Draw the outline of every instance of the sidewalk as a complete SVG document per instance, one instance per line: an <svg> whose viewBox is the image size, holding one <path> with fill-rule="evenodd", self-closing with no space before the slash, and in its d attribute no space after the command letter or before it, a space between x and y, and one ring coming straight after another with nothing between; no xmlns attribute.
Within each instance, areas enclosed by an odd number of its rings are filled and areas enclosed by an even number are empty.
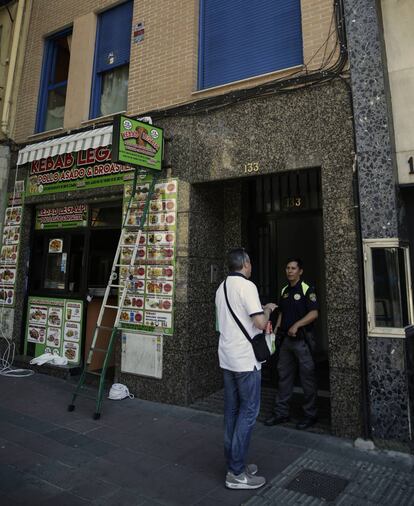
<svg viewBox="0 0 414 506"><path fill-rule="evenodd" d="M257 464L269 483L258 491L231 491L224 488L225 469L222 448L222 416L139 400L105 401L102 418L98 421L92 420L93 404L87 399L79 399L76 411L71 413L66 410L73 387L66 381L39 374L24 379L0 378L0 495L3 506L27 505L62 506L98 505L134 506L179 505L220 506L246 504L250 506L303 504L310 505L329 504L360 506L381 505L414 505L414 457L383 452L363 452L352 447L352 442L325 435L301 432L281 427L265 427L259 422L255 429L250 451L251 461Z"/></svg>

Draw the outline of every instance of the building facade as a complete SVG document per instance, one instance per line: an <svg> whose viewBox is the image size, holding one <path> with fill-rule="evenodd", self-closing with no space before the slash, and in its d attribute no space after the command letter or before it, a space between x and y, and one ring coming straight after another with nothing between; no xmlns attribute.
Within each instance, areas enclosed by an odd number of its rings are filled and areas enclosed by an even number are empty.
<svg viewBox="0 0 414 506"><path fill-rule="evenodd" d="M366 335L367 371L372 434L374 438L412 440L413 391L412 374L412 343L403 330L412 323L412 291L410 250L412 246L410 189L411 155L412 137L410 133L410 107L412 91L412 58L409 41L409 22L413 19L414 11L410 2L401 1L364 2L345 0L345 6L352 82L356 143L356 164L359 177L359 187L362 241L364 250Z"/></svg>
<svg viewBox="0 0 414 506"><path fill-rule="evenodd" d="M320 398L329 399L329 423L333 433L346 436L359 436L363 430L364 405L384 406L385 400L366 396L363 355L371 365L370 388L372 394L372 357L368 354L383 341L365 339L365 313L358 212L356 213L355 138L352 105L356 108L359 72L353 68L354 105L347 72L347 53L342 2L327 0L260 1L260 7L249 2L172 1L160 8L148 1L122 2L86 0L63 7L62 2L40 0L33 5L27 47L12 137L21 149L9 179L9 193L17 181L24 202L10 206L8 228L13 237L3 240L3 292L5 294L3 308L13 330L13 338L27 358L49 349L65 354L74 368L80 366L87 350L111 269L132 170L111 162L112 120L118 112L133 117L150 116L165 134L165 166L158 191L163 205L153 202L136 285L143 290L125 307L125 325L121 342L115 351L114 376L142 398L186 405L222 387L217 361L217 335L215 331L214 292L225 274L225 252L232 246L246 245L254 265L253 277L264 303L276 300L284 283L284 259L292 255L304 257L306 279L317 287L322 311L317 328L318 344L316 357ZM371 189L359 171L363 238L382 238L384 235L367 235L365 217L371 212L361 188ZM171 205L171 226L156 228ZM274 380L274 367L266 367L262 376L271 385ZM132 360L138 348L147 350L140 358ZM353 42L348 12L349 45ZM153 336L153 346L146 344L146 337ZM156 264L157 254L165 256Z"/></svg>
<svg viewBox="0 0 414 506"><path fill-rule="evenodd" d="M11 132L14 128L17 96L22 70L28 26L31 9L31 1L10 0L0 2L0 116L1 120L0 137L0 223L2 228L4 217L5 199L8 176L11 164L15 164L15 151L12 144Z"/></svg>

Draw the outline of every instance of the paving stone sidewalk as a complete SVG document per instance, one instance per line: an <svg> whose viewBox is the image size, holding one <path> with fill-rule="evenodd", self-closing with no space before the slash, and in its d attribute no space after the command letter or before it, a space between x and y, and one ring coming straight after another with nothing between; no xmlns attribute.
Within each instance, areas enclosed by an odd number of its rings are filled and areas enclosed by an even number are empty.
<svg viewBox="0 0 414 506"><path fill-rule="evenodd" d="M231 491L224 488L225 469L222 448L222 419L220 415L139 400L105 401L103 415L99 421L92 420L93 404L87 399L80 399L74 412L66 412L73 386L66 381L41 374L24 379L0 378L0 504L7 506L76 506L80 505L121 506L181 505L220 506L247 504L251 506L305 504L365 505L414 505L414 460L412 456L382 451L365 452L352 447L353 442L324 435L302 432L282 427L265 427L259 422L255 428L250 451L251 461L256 463L269 483L259 491Z"/></svg>

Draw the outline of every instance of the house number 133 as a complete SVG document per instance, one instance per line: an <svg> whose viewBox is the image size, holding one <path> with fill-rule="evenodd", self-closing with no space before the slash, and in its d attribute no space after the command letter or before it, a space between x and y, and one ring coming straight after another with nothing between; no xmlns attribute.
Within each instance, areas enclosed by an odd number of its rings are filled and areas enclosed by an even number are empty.
<svg viewBox="0 0 414 506"><path fill-rule="evenodd" d="M244 164L244 173L249 173L258 172L259 170L259 163L257 162L252 162Z"/></svg>

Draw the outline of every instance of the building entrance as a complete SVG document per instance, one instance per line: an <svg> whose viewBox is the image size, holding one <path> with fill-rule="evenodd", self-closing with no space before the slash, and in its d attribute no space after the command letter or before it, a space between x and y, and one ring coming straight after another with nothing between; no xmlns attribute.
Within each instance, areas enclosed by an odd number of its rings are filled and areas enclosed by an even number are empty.
<svg viewBox="0 0 414 506"><path fill-rule="evenodd" d="M327 399L329 394L328 338L327 333L326 291L324 257L323 224L321 205L320 174L318 169L313 169L260 177L243 183L243 200L245 207L243 228L247 231L247 245L253 263L252 280L257 285L262 302L277 302L282 288L286 285L285 268L286 259L290 257L300 257L304 264L304 279L307 283L316 287L320 308L320 316L315 325L315 332L317 344L316 355L318 389L320 397ZM273 387L277 385L277 375L275 363L271 363L263 367L263 385ZM302 391L298 382L295 391L299 397Z"/></svg>
<svg viewBox="0 0 414 506"><path fill-rule="evenodd" d="M119 238L122 215L122 209L119 201L92 205L73 205L57 207L39 207L36 211L36 221L30 265L29 276L27 332L25 334L25 351L30 356L36 356L45 351L63 354L72 361L72 365L81 366L87 357L111 269ZM115 319L116 310L112 310L112 314L106 313L103 325L111 327ZM100 369L102 362L102 356L92 362L91 368ZM117 293L113 292L107 303L117 304ZM44 223L39 220L44 216L57 218ZM71 210L77 210L72 219Z"/></svg>

